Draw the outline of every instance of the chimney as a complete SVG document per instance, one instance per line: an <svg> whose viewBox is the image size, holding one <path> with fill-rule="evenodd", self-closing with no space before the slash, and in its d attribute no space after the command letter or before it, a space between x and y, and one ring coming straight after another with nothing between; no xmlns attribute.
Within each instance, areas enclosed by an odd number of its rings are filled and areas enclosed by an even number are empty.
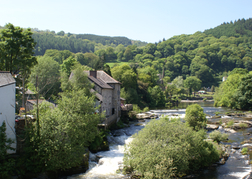
<svg viewBox="0 0 252 179"><path fill-rule="evenodd" d="M97 71L90 71L90 76L94 76L92 77L97 78Z"/></svg>

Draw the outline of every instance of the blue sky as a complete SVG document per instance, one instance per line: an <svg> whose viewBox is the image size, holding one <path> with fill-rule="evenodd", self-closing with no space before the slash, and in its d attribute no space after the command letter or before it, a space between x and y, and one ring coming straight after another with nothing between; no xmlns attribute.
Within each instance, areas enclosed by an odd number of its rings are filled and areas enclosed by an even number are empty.
<svg viewBox="0 0 252 179"><path fill-rule="evenodd" d="M25 28L29 27L41 30L47 30L58 32L62 30L67 33L82 34L91 34L111 36L124 36L134 40L139 40L153 43L163 39L169 39L175 35L188 34L192 34L198 31L202 32L206 29L213 28L225 22L233 21L244 18L245 19L252 18L252 0L70 0L0 0L0 25L3 26L8 23Z"/></svg>

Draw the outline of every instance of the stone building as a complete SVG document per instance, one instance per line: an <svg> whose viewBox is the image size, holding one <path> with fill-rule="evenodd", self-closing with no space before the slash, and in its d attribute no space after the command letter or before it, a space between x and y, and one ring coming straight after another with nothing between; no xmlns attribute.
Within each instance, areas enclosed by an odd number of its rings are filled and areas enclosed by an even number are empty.
<svg viewBox="0 0 252 179"><path fill-rule="evenodd" d="M109 126L110 125L115 122L118 122L120 118L121 114L121 108L120 91L120 87L121 83L110 76L105 72L101 70L97 70L99 71L84 71L87 75L89 80L94 84L94 88L92 89L96 92L96 96L100 104L100 108L99 113L104 112L106 119L105 118L104 124Z"/></svg>

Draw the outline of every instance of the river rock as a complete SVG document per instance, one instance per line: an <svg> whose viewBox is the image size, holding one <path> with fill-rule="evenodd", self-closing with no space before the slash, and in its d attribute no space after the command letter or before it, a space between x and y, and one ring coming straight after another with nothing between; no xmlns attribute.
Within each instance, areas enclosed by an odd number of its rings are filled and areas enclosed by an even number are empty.
<svg viewBox="0 0 252 179"><path fill-rule="evenodd" d="M126 134L122 131L120 130L112 132L112 135L115 136L121 136Z"/></svg>
<svg viewBox="0 0 252 179"><path fill-rule="evenodd" d="M89 156L89 160L93 162L98 162L98 159L96 155L91 153L90 151Z"/></svg>
<svg viewBox="0 0 252 179"><path fill-rule="evenodd" d="M207 124L206 129L209 130L215 130L219 128L219 126L217 125L211 124Z"/></svg>
<svg viewBox="0 0 252 179"><path fill-rule="evenodd" d="M235 133L237 132L233 129L228 128L224 128L225 132Z"/></svg>
<svg viewBox="0 0 252 179"><path fill-rule="evenodd" d="M225 160L223 157L219 162L218 164L220 165L224 165L226 161Z"/></svg>
<svg viewBox="0 0 252 179"><path fill-rule="evenodd" d="M233 145L232 148L236 150L240 149L240 146L238 145Z"/></svg>
<svg viewBox="0 0 252 179"><path fill-rule="evenodd" d="M99 159L98 165L103 165L104 161L100 160Z"/></svg>

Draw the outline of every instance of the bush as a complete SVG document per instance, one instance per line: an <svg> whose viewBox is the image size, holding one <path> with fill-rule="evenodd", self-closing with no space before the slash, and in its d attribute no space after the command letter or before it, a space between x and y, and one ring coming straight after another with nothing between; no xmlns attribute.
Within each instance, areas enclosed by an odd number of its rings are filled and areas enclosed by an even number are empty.
<svg viewBox="0 0 252 179"><path fill-rule="evenodd" d="M142 177L147 178L168 178L182 176L192 171L195 171L202 167L211 165L210 164L219 160L219 153L214 145L203 140L205 137L205 132L201 130L197 132L183 123L178 121L174 122L170 122L166 118L162 118L159 120L153 120L146 125L146 127L133 136L133 140L126 148L124 159L124 164L128 171L134 171L141 174Z"/></svg>
<svg viewBox="0 0 252 179"><path fill-rule="evenodd" d="M149 107L145 107L143 110L143 112L145 112L149 111Z"/></svg>
<svg viewBox="0 0 252 179"><path fill-rule="evenodd" d="M205 127L207 121L205 113L204 114L203 109L200 105L196 104L191 104L193 105L190 105L186 108L185 119L187 125L191 127L193 127L193 129L197 131Z"/></svg>
<svg viewBox="0 0 252 179"><path fill-rule="evenodd" d="M212 139L214 140L212 141L215 141L219 143L219 142L227 139L229 135L224 133L219 132L221 131L216 130L214 131L209 134L209 138Z"/></svg>
<svg viewBox="0 0 252 179"><path fill-rule="evenodd" d="M248 153L248 149L249 148L245 147L241 150L241 152L243 155L247 155Z"/></svg>
<svg viewBox="0 0 252 179"><path fill-rule="evenodd" d="M247 128L248 126L248 124L244 123L239 123L239 127L243 128Z"/></svg>
<svg viewBox="0 0 252 179"><path fill-rule="evenodd" d="M234 124L234 120L230 120L227 124L227 127L232 127Z"/></svg>
<svg viewBox="0 0 252 179"><path fill-rule="evenodd" d="M137 113L141 113L142 111L138 105L137 104L133 104L133 111L135 111Z"/></svg>

